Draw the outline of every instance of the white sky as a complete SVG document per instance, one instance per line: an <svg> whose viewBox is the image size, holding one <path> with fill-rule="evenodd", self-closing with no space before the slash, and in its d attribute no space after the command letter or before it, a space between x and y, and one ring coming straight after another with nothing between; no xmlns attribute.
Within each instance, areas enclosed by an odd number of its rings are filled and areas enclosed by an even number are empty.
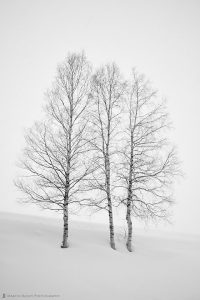
<svg viewBox="0 0 200 300"><path fill-rule="evenodd" d="M16 202L17 195L13 182L16 171L15 163L24 144L23 135L23 130L41 117L41 109L44 102L44 93L51 83L54 77L57 64L64 59L68 51L80 51L84 49L89 59L96 65L116 60L125 75L129 73L134 65L140 71L145 73L162 95L168 99L168 105L175 128L173 134L174 139L179 149L180 157L183 162L183 169L187 177L176 186L176 205L174 209L173 226L174 230L189 232L200 233L200 198L199 179L200 157L200 117L200 58L200 1L190 0L156 0L123 0L118 1L104 0L70 0L0 0L0 134L1 138L0 155L0 179L1 187L0 210L25 213L37 213L39 209L20 205Z"/></svg>

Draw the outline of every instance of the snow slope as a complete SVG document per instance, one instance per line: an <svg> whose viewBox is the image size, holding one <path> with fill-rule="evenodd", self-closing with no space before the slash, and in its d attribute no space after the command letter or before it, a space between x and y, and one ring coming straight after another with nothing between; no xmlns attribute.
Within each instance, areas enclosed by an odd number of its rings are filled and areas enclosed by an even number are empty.
<svg viewBox="0 0 200 300"><path fill-rule="evenodd" d="M0 299L5 292L6 299L16 294L15 299L39 299L82 300L176 300L200 300L200 237L170 235L165 233L147 233L140 231L136 231L134 239L135 250L132 254L126 251L122 229L118 229L116 236L117 252L109 248L107 226L83 222L72 222L70 229L70 248L61 250L60 246L62 235L62 220L19 215L4 213L0 213Z"/></svg>

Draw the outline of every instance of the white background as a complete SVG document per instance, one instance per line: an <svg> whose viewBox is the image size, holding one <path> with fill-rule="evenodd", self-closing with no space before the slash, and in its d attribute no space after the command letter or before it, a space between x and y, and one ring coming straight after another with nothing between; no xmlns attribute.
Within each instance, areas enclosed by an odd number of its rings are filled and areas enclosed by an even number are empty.
<svg viewBox="0 0 200 300"><path fill-rule="evenodd" d="M199 178L200 158L200 120L199 116L200 112L200 58L200 2L193 0L165 0L128 0L119 1L103 0L99 1L95 0L88 1L74 0L0 0L0 138L0 210L22 213L48 215L47 211L42 212L35 207L19 205L16 200L19 196L13 184L13 180L17 171L15 164L24 144L24 129L32 125L34 121L41 118L44 101L44 93L50 86L55 74L57 64L62 61L69 51L79 52L84 49L88 58L95 66L112 61L116 61L125 75L129 74L132 67L136 66L139 71L145 73L162 95L168 99L168 106L174 128L172 136L179 150L180 158L183 162L182 168L186 175L184 180L177 184L175 193L176 203L172 220L174 225L168 227L177 231L200 233L200 182Z"/></svg>

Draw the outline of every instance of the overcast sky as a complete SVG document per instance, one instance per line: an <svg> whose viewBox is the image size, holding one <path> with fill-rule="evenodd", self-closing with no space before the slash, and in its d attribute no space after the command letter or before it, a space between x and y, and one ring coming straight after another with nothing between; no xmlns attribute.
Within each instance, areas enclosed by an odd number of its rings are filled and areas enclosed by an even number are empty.
<svg viewBox="0 0 200 300"><path fill-rule="evenodd" d="M88 58L96 66L114 60L120 67L125 75L129 74L132 67L136 66L139 71L146 74L153 84L168 101L168 106L174 126L173 138L179 150L180 158L183 162L182 168L186 175L184 179L177 185L175 194L176 202L173 219L173 229L178 231L200 233L200 182L199 178L200 160L200 38L200 0L164 0L119 0L72 0L0 0L0 99L1 103L0 112L0 134L1 138L0 157L0 181L1 185L0 202L0 210L25 213L41 213L37 208L19 205L16 200L17 195L13 182L16 171L15 163L24 144L24 129L30 126L41 117L41 109L44 103L44 93L54 78L57 64L62 61L69 51L79 52L84 49Z"/></svg>

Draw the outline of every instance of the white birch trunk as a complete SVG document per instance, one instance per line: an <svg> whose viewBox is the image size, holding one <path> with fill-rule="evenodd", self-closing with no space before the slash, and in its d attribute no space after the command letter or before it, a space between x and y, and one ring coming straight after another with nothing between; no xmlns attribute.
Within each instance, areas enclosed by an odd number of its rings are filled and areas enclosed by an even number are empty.
<svg viewBox="0 0 200 300"><path fill-rule="evenodd" d="M63 234L63 239L62 243L61 248L67 248L69 247L68 240L68 205L66 205L66 206L63 213L64 213L63 219L64 223Z"/></svg>
<svg viewBox="0 0 200 300"><path fill-rule="evenodd" d="M116 250L114 236L114 228L113 215L111 201L112 200L108 199L108 203L109 215L109 221L110 237L110 245L112 249Z"/></svg>
<svg viewBox="0 0 200 300"><path fill-rule="evenodd" d="M133 171L133 133L131 130L131 151L129 171L129 178L128 187L127 204L127 212L126 217L128 229L127 244L126 242L127 250L130 252L132 252L132 228L131 211L132 191L133 177L132 179Z"/></svg>
<svg viewBox="0 0 200 300"><path fill-rule="evenodd" d="M131 215L131 211L130 204L128 204L127 207L127 213L126 217L128 229L127 244L126 242L127 249L130 253L131 252L133 251L132 244L132 226Z"/></svg>
<svg viewBox="0 0 200 300"><path fill-rule="evenodd" d="M113 250L116 250L115 244L114 233L114 223L113 219L112 202L111 198L110 183L110 168L109 153L108 146L107 144L106 155L106 159L105 163L106 171L106 180L107 198L108 205L109 221L110 239L110 245Z"/></svg>

